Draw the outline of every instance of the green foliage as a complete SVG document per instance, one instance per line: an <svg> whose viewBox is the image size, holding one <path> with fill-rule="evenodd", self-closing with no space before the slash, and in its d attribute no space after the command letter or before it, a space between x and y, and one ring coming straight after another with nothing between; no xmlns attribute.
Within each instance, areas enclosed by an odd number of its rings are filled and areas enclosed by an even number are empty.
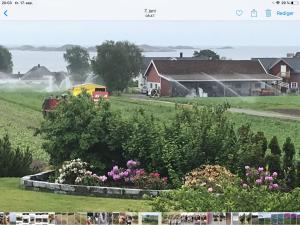
<svg viewBox="0 0 300 225"><path fill-rule="evenodd" d="M281 156L281 151L280 147L278 143L277 137L275 136L273 136L270 142L268 147L269 147L270 150L271 148L271 153L275 155Z"/></svg>
<svg viewBox="0 0 300 225"><path fill-rule="evenodd" d="M128 135L126 139L123 144L124 149L125 153L125 157L128 159L132 158L138 160L143 167L148 171L156 170L160 172L165 175L167 174L162 157L162 149L164 148L163 143L163 127L160 120L155 119L153 116L147 113L142 109L136 111L135 116L132 116L128 121L127 129Z"/></svg>
<svg viewBox="0 0 300 225"><path fill-rule="evenodd" d="M66 53L64 54L64 58L67 63L68 61L68 67L67 65L68 71L72 74L73 80L81 82L85 81L90 70L90 59L89 54L87 50L79 46L75 46L66 50Z"/></svg>
<svg viewBox="0 0 300 225"><path fill-rule="evenodd" d="M6 134L2 139L0 137L0 166L1 164L0 171L0 177L19 177L30 174L31 170L30 171L30 166L32 162L32 156L28 148L24 151L22 151L18 148L14 149L11 145L9 138L10 137Z"/></svg>
<svg viewBox="0 0 300 225"><path fill-rule="evenodd" d="M136 188L145 189L159 190L168 189L167 177L160 177L160 174L158 173L153 173L147 174L149 173L145 173L143 174L139 174L134 177L133 182L133 183Z"/></svg>
<svg viewBox="0 0 300 225"><path fill-rule="evenodd" d="M209 193L205 188L194 189L184 188L168 192L169 193L163 193L151 202L152 210L157 211L169 212L174 211L184 211L197 212L206 211L219 212L224 211L231 212L240 211L249 212L253 211L255 212L259 211L261 212L266 211L271 212L278 211L299 211L300 207L300 189L296 189L290 193L276 192L270 192L267 190L260 188L255 188L248 190L235 186L227 186L221 195Z"/></svg>
<svg viewBox="0 0 300 225"><path fill-rule="evenodd" d="M94 73L101 77L105 83L108 87L109 91L122 91L127 88L132 78L136 77L140 71L140 68L142 57L140 49L135 45L131 43L126 41L122 42L106 41L101 45L97 47L97 57L92 61L93 69Z"/></svg>
<svg viewBox="0 0 300 225"><path fill-rule="evenodd" d="M0 72L9 73L13 72L12 71L13 66L12 57L11 53L4 47L0 45Z"/></svg>
<svg viewBox="0 0 300 225"><path fill-rule="evenodd" d="M203 50L197 51L194 51L193 57L197 57L195 58L200 57L206 59L215 60L219 60L220 58L220 56L218 54L211 50L207 49Z"/></svg>
<svg viewBox="0 0 300 225"><path fill-rule="evenodd" d="M296 174L295 155L295 149L294 145L291 140L292 139L288 137L286 140L286 141L283 146L283 153L284 151L283 160L283 168L285 175L285 181L286 185L290 188L294 188L296 185Z"/></svg>
<svg viewBox="0 0 300 225"><path fill-rule="evenodd" d="M297 176L296 179L296 186L299 187L300 187L300 163L299 159L296 163Z"/></svg>
<svg viewBox="0 0 300 225"><path fill-rule="evenodd" d="M238 130L237 134L237 138L238 158L236 158L235 164L237 168L236 169L239 175L243 175L244 173L244 166L247 165L252 167L256 167L263 166L265 162L264 156L266 151L265 147L266 143L266 138L265 138L263 133L257 133L255 134L251 129L249 124L241 126Z"/></svg>
<svg viewBox="0 0 300 225"><path fill-rule="evenodd" d="M267 166L270 172L277 172L279 175L279 177L283 177L283 173L281 167L281 159L279 155L275 155L270 152L270 150L266 153L265 160L266 166Z"/></svg>
<svg viewBox="0 0 300 225"><path fill-rule="evenodd" d="M99 104L95 104L88 95L84 93L78 97L70 97L68 101L61 104L53 115L49 117L43 122L39 131L44 139L46 140L43 147L50 156L51 163L55 165L59 165L68 160L76 158L80 158L85 161L93 165L100 170L106 170L112 166L114 162L122 163L123 161L121 144L122 142L122 135L128 131L121 125L123 125L118 113L113 113L110 109L109 102L103 101L99 101Z"/></svg>

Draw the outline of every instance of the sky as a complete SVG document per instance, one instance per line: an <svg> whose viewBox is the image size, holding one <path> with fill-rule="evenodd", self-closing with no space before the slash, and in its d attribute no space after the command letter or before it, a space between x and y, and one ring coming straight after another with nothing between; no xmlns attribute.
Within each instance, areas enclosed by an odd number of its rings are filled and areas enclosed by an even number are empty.
<svg viewBox="0 0 300 225"><path fill-rule="evenodd" d="M157 46L173 46L177 45L202 46L300 46L300 21L274 22L276 21L218 21L184 21L134 21L130 22L122 21L101 22L97 21L81 22L76 21L72 22L62 21L54 22L24 22L0 21L0 45L10 46L17 46L27 44L37 46L58 46L66 44L76 44L86 46L91 46L99 44L106 40L113 40L118 41L123 40L127 40L136 44L147 44Z"/></svg>

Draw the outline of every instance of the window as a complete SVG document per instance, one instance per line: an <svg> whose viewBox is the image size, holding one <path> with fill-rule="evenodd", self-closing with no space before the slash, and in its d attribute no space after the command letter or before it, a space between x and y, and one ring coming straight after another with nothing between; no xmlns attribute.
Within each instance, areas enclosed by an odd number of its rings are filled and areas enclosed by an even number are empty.
<svg viewBox="0 0 300 225"><path fill-rule="evenodd" d="M150 84L150 88L153 88L153 84L151 82Z"/></svg>
<svg viewBox="0 0 300 225"><path fill-rule="evenodd" d="M298 82L291 82L291 88L294 89L298 88Z"/></svg>
<svg viewBox="0 0 300 225"><path fill-rule="evenodd" d="M287 72L287 68L286 65L281 65L281 73L286 73Z"/></svg>
<svg viewBox="0 0 300 225"><path fill-rule="evenodd" d="M255 88L261 88L262 84L261 86L261 83L255 83Z"/></svg>
<svg viewBox="0 0 300 225"><path fill-rule="evenodd" d="M156 82L155 87L156 90L158 88L158 84Z"/></svg>

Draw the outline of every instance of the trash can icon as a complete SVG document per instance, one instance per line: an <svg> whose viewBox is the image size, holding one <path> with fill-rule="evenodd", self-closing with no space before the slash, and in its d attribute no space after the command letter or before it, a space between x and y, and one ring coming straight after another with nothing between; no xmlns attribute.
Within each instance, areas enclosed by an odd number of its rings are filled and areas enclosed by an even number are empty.
<svg viewBox="0 0 300 225"><path fill-rule="evenodd" d="M268 9L266 10L265 11L266 17L271 17L272 15L272 10Z"/></svg>

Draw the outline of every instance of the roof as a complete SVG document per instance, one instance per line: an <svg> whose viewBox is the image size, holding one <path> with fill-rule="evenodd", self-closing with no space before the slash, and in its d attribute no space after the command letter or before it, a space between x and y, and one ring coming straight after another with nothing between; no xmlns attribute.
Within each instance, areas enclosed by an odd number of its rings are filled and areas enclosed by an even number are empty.
<svg viewBox="0 0 300 225"><path fill-rule="evenodd" d="M299 73L300 73L300 58L253 58L253 60L259 60L267 71L268 71L272 68L278 63L281 61L283 61L287 64L292 68L294 72Z"/></svg>
<svg viewBox="0 0 300 225"><path fill-rule="evenodd" d="M175 61L176 60L180 60L184 61L185 60L205 60L204 58L200 57L143 57L141 69L142 74L144 74L146 71L148 67L152 60L171 60Z"/></svg>
<svg viewBox="0 0 300 225"><path fill-rule="evenodd" d="M53 76L55 75L51 72L44 66L36 65L38 66L35 66L26 73L24 75L22 78L24 80L39 80L48 79L47 76Z"/></svg>
<svg viewBox="0 0 300 225"><path fill-rule="evenodd" d="M271 75L266 72L263 67L258 61L250 60L188 60L184 61L180 60L175 61L167 60L153 60L154 65L158 72L160 76L165 78L169 80L184 81L246 81L269 80L281 80L281 78Z"/></svg>

